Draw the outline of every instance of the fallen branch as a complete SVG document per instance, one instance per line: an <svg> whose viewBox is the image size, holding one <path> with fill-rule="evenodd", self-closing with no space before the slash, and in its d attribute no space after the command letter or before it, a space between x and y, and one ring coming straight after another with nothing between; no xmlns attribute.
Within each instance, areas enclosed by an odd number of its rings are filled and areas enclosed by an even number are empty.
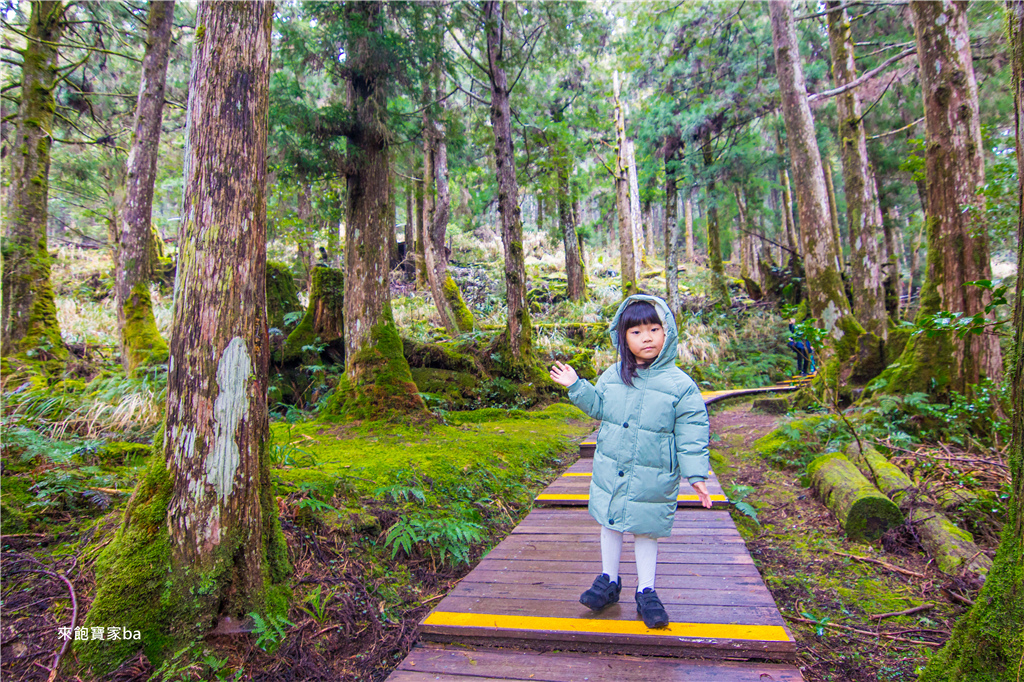
<svg viewBox="0 0 1024 682"><path fill-rule="evenodd" d="M904 615L908 615L928 610L934 608L934 604L928 604L908 609L902 611L879 614L868 616L872 619L877 619L879 620L884 618Z"/></svg>
<svg viewBox="0 0 1024 682"><path fill-rule="evenodd" d="M922 574L895 566L879 560L838 552L833 552L833 554L864 562L880 565L888 569L899 573L918 578L924 579L927 577Z"/></svg>
<svg viewBox="0 0 1024 682"><path fill-rule="evenodd" d="M818 621L792 616L784 615L785 619L792 621L819 626L823 625L827 627L856 633L873 637L883 637L891 640L931 646L936 647L942 647L943 643L932 642L899 637L890 633L868 631L832 623L825 623L823 624Z"/></svg>
<svg viewBox="0 0 1024 682"><path fill-rule="evenodd" d="M30 572L45 575L59 580L65 583L69 591L72 603L71 630L73 631L76 626L77 621L78 607L77 600L73 586L66 576L40 568L34 568L30 567L15 570L10 573ZM51 667L48 668L36 662L37 665L50 673L47 682L55 682L60 662L69 647L72 638L66 638L60 650L55 656ZM32 561L38 563L33 558Z"/></svg>
<svg viewBox="0 0 1024 682"><path fill-rule="evenodd" d="M947 589L943 589L942 592L955 601L959 601L969 606L974 606L974 601L968 598L957 593Z"/></svg>
<svg viewBox="0 0 1024 682"><path fill-rule="evenodd" d="M90 487L89 490L95 491L107 494L130 494L133 492L130 490L123 490L111 488L97 487Z"/></svg>

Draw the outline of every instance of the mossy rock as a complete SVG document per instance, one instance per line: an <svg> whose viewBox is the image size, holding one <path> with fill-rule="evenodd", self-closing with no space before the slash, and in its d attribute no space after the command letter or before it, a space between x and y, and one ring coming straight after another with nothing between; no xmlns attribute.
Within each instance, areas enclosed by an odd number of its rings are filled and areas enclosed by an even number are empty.
<svg viewBox="0 0 1024 682"><path fill-rule="evenodd" d="M402 339L402 350L407 362L411 368L437 369L472 374L479 377L486 376L486 372L477 358L463 346L453 343L423 343L407 339Z"/></svg>
<svg viewBox="0 0 1024 682"><path fill-rule="evenodd" d="M468 399L472 398L480 384L480 379L472 374L466 372L429 368L410 368L412 379L421 393L430 395L441 401L450 401L454 407L460 407Z"/></svg>
<svg viewBox="0 0 1024 682"><path fill-rule="evenodd" d="M298 297L298 290L293 276L289 267L285 264L268 261L266 265L266 303L268 327L282 330L286 329L285 314L300 311L301 307Z"/></svg>

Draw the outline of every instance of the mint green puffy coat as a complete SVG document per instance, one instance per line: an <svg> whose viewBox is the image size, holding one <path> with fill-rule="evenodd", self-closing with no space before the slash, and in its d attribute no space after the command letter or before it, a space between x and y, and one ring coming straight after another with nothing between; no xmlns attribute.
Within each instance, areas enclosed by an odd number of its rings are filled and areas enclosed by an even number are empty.
<svg viewBox="0 0 1024 682"><path fill-rule="evenodd" d="M638 369L631 388L620 379L618 362L602 373L595 386L580 378L569 389L569 399L592 417L601 421L595 453L588 511L602 525L615 530L660 537L670 536L681 477L686 477L690 483L706 480L709 467L709 418L700 391L692 379L676 366L678 331L673 317L663 299L646 295L634 295L626 299L615 314L610 330L614 346L618 347L617 324L625 306L634 301L647 301L653 304L662 320L666 333L665 347L648 369Z"/></svg>

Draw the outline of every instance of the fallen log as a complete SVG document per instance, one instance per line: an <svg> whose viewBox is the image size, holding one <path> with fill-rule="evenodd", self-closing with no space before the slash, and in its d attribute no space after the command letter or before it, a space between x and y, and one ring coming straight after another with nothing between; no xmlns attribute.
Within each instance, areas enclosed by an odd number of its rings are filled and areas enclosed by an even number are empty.
<svg viewBox="0 0 1024 682"><path fill-rule="evenodd" d="M901 506L914 526L921 545L942 572L954 575L962 570L974 574L978 579L983 581L992 563L991 559L982 553L975 543L971 534L959 528L929 499L916 498L916 503L925 502L923 506L913 504L907 493L916 491L913 481L900 469L891 463L875 448L866 445L861 452L856 443L851 443L846 450L849 460L854 463L867 475L873 475L881 491Z"/></svg>
<svg viewBox="0 0 1024 682"><path fill-rule="evenodd" d="M903 523L903 515L895 504L862 475L858 468L842 453L828 453L814 460L807 468L812 486L825 504L840 522L848 538L853 540L876 541L886 531Z"/></svg>

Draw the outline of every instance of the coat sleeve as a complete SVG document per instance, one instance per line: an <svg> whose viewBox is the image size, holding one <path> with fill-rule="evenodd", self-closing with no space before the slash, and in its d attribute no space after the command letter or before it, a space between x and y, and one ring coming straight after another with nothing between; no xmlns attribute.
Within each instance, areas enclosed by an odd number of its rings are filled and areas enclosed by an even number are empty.
<svg viewBox="0 0 1024 682"><path fill-rule="evenodd" d="M603 420L604 408L603 397L604 389L607 383L604 372L598 380L596 389L588 380L580 378L569 388L568 397L570 401L594 419Z"/></svg>
<svg viewBox="0 0 1024 682"><path fill-rule="evenodd" d="M704 401L695 385L691 382L675 406L675 421L674 432L676 448L676 455L681 475L691 483L707 480L709 467L709 417Z"/></svg>

